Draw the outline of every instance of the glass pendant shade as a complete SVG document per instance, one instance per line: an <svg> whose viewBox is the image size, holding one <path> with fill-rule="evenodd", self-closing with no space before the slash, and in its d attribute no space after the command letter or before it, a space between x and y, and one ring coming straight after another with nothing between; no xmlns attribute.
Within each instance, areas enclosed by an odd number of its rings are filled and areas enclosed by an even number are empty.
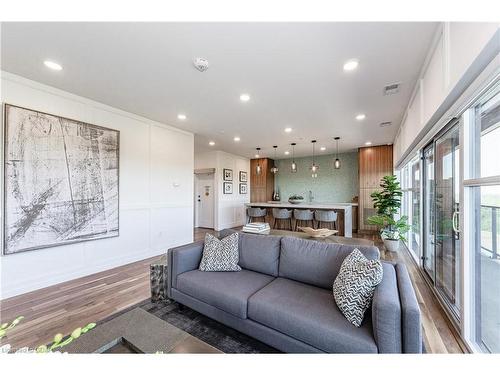
<svg viewBox="0 0 500 375"><path fill-rule="evenodd" d="M257 160L256 171L256 175L261 175L262 171L262 167L260 165L260 160ZM260 151L260 147L258 147L256 148L257 152L256 156L258 156L260 152L258 151Z"/></svg>
<svg viewBox="0 0 500 375"><path fill-rule="evenodd" d="M297 143L291 143L292 149L292 158L291 169L291 173L297 173L297 165L294 160L294 148L296 144Z"/></svg>
<svg viewBox="0 0 500 375"><path fill-rule="evenodd" d="M336 145L336 158L334 162L334 168L336 169L340 169L341 167L341 163L338 154L338 143L340 139L340 137L335 137Z"/></svg>
<svg viewBox="0 0 500 375"><path fill-rule="evenodd" d="M278 173L278 167L277 169L276 164L274 164L272 168L271 167L270 172L274 174ZM276 150L278 146L273 146L274 150L274 163L276 163Z"/></svg>
<svg viewBox="0 0 500 375"><path fill-rule="evenodd" d="M311 171L311 177L313 178L317 178L317 173L319 169L319 166L315 164L315 146L316 140L311 141L311 142L313 146L312 149L312 164L310 169Z"/></svg>
<svg viewBox="0 0 500 375"><path fill-rule="evenodd" d="M339 159L337 158L336 157L334 164L334 168L336 169L340 169L341 165L341 163Z"/></svg>

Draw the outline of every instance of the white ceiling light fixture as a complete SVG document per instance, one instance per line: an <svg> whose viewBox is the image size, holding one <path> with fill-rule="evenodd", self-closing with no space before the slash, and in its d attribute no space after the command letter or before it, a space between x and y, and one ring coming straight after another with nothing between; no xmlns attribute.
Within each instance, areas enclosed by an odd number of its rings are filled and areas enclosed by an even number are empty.
<svg viewBox="0 0 500 375"><path fill-rule="evenodd" d="M184 114L178 114L177 117L178 119L183 121L187 119L187 116Z"/></svg>
<svg viewBox="0 0 500 375"><path fill-rule="evenodd" d="M53 61L47 60L45 60L44 63L45 66L50 69L57 71L61 71L63 69L61 65Z"/></svg>
<svg viewBox="0 0 500 375"><path fill-rule="evenodd" d="M287 133L288 133L292 132L292 128L291 127L287 127L283 130Z"/></svg>
<svg viewBox="0 0 500 375"><path fill-rule="evenodd" d="M199 57L193 60L193 63L196 69L201 72L205 72L208 68L209 67L209 63L207 59Z"/></svg>
<svg viewBox="0 0 500 375"><path fill-rule="evenodd" d="M361 113L361 114L356 115L356 120L361 121L365 119L366 117L366 115Z"/></svg>
<svg viewBox="0 0 500 375"><path fill-rule="evenodd" d="M364 143L366 144L364 145L368 146L372 145L372 142L370 141L368 141Z"/></svg>
<svg viewBox="0 0 500 375"><path fill-rule="evenodd" d="M324 147L323 145L320 149L321 151L325 151L326 149L325 145Z"/></svg>
<svg viewBox="0 0 500 375"><path fill-rule="evenodd" d="M356 59L351 59L347 61L346 61L343 66L344 71L353 71L357 69L359 65L359 61Z"/></svg>
<svg viewBox="0 0 500 375"><path fill-rule="evenodd" d="M214 141L210 141L209 144L210 146L214 146L215 144L215 142Z"/></svg>
<svg viewBox="0 0 500 375"><path fill-rule="evenodd" d="M289 155L291 153L289 151L285 151L284 153L285 155Z"/></svg>
<svg viewBox="0 0 500 375"><path fill-rule="evenodd" d="M241 140L240 137L236 136L232 139L236 142L239 142Z"/></svg>
<svg viewBox="0 0 500 375"><path fill-rule="evenodd" d="M244 102L248 102L250 99L250 95L245 93L244 93L240 95L240 101Z"/></svg>

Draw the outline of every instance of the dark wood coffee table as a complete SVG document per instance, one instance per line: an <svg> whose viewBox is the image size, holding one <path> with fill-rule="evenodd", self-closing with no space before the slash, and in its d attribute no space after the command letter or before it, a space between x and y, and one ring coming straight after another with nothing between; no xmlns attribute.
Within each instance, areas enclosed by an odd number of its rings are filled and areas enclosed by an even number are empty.
<svg viewBox="0 0 500 375"><path fill-rule="evenodd" d="M153 354L158 352L167 353L222 353L221 351L140 308L136 308L99 325L62 349L70 353L107 353L111 354L126 353L149 353Z"/></svg>
<svg viewBox="0 0 500 375"><path fill-rule="evenodd" d="M283 230L278 230L272 229L267 232L261 234L267 234L272 235L293 237L311 240L327 243L334 243L347 245L360 246L374 246L374 242L366 239L345 237L341 236L333 235L326 237L318 238L312 237L307 234L303 232L299 232Z"/></svg>

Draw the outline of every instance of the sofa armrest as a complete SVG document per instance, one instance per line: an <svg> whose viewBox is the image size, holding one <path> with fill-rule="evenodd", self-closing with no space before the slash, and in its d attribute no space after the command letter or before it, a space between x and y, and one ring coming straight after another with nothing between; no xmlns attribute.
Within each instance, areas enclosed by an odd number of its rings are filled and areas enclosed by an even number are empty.
<svg viewBox="0 0 500 375"><path fill-rule="evenodd" d="M168 278L167 293L170 298L171 296L171 288L176 288L177 280L177 276L185 272L198 269L202 256L204 244L204 241L197 241L189 244L169 249L167 254L168 264Z"/></svg>
<svg viewBox="0 0 500 375"><path fill-rule="evenodd" d="M396 266L396 270L399 293L402 312L402 337L403 353L422 353L422 340L421 317L419 306L407 269L404 264L398 263Z"/></svg>
<svg viewBox="0 0 500 375"><path fill-rule="evenodd" d="M372 321L374 337L378 347L379 353L402 353L401 318L401 307L399 297L397 280L395 266L387 262L382 262L383 268L383 278L381 282L375 289L372 305Z"/></svg>

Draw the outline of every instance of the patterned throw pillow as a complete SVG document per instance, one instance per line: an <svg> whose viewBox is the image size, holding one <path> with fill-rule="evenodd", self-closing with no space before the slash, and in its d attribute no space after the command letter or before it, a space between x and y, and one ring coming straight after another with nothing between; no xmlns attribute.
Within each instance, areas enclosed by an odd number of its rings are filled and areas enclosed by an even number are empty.
<svg viewBox="0 0 500 375"><path fill-rule="evenodd" d="M333 287L333 293L336 304L347 320L357 327L361 325L365 313L372 301L376 286L382 281L383 273L383 268L380 260L368 260L358 249L354 249L344 260L341 266L339 273L334 282Z"/></svg>
<svg viewBox="0 0 500 375"><path fill-rule="evenodd" d="M234 233L220 240L207 232L205 239L203 253L199 268L202 271L239 271L242 269L238 264L239 259L238 244L238 233Z"/></svg>

